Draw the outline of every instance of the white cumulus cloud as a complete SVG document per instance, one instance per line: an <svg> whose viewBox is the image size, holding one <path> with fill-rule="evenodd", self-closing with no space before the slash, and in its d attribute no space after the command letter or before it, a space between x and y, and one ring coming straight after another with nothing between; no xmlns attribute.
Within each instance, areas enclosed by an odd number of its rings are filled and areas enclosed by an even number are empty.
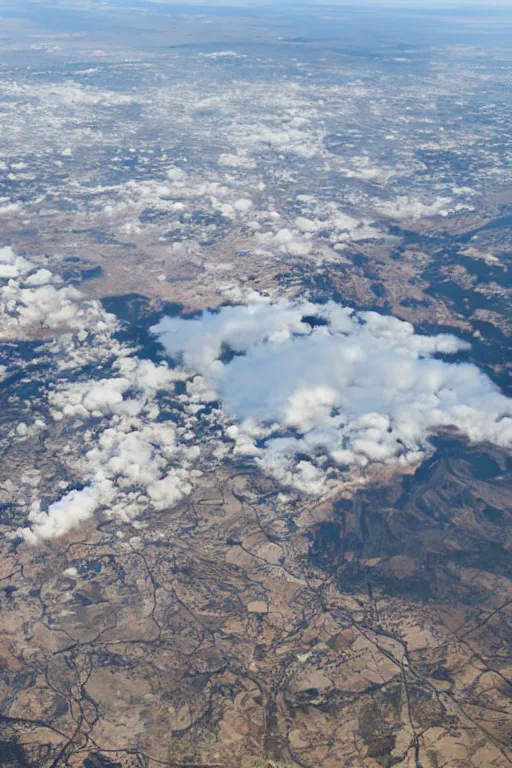
<svg viewBox="0 0 512 768"><path fill-rule="evenodd" d="M166 318L153 328L170 355L181 358L186 368L201 375L202 389L215 392L233 425L227 430L240 454L251 456L266 470L282 481L305 491L320 493L331 471L363 467L375 462L402 465L417 461L429 449L428 436L443 427L455 427L473 441L488 441L504 447L512 442L512 404L474 364L449 362L438 358L438 354L449 355L468 348L467 343L450 335L425 336L416 333L411 324L373 312L356 312L330 302L320 306L302 300L273 303L261 299L245 306L227 307L215 313L207 312L195 319ZM224 362L226 349L232 350L229 362Z"/></svg>

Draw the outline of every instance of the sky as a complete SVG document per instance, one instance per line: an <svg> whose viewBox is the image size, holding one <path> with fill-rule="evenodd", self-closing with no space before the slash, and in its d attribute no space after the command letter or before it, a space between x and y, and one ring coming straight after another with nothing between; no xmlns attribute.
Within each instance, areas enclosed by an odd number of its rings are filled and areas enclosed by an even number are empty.
<svg viewBox="0 0 512 768"><path fill-rule="evenodd" d="M268 7L275 11L284 10L288 8L305 9L318 9L324 7L336 8L356 11L362 7L397 8L414 11L426 9L468 9L474 12L487 13L493 9L512 9L512 0L491 0L487 3L480 0L360 0L356 3L339 0L281 0L277 3L266 0L178 0L174 2L170 0L32 0L28 2L21 0L0 0L0 9L42 6L53 8L63 7L78 10L99 11L112 7L136 8L151 5L186 7L192 8L209 6L214 7Z"/></svg>

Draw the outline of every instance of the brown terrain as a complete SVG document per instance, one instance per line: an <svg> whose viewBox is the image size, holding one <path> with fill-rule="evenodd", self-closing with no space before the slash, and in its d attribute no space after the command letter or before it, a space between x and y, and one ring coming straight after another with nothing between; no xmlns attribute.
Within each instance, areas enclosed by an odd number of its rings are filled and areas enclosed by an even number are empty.
<svg viewBox="0 0 512 768"><path fill-rule="evenodd" d="M436 438L434 455L410 474L377 473L362 489L342 487L319 502L290 503L279 487L248 463L203 475L192 495L172 509L150 513L132 524L93 520L67 536L32 548L11 539L0 542L0 766L7 768L284 768L387 768L503 768L512 764L512 536L510 456L490 446L471 446L449 432ZM189 311L229 301L219 287L223 273L238 286L289 294L332 295L357 306L372 306L428 327L434 324L472 335L481 328L507 336L506 313L455 301L438 287L449 281L473 296L479 285L467 268L485 262L485 235L476 251L466 244L466 263L456 268L441 256L444 246L417 227L410 245L402 232L396 243L354 245L341 269L319 260L287 261L230 255L244 247L243 235L233 235L208 250L208 261L177 259L153 241L93 247L87 234L61 235L43 221L27 255L45 252L68 254L48 261L55 273L65 269L71 255L85 268L103 267L101 276L82 285L85 294L96 298L136 293L149 313L166 301L178 301ZM3 471L11 481L33 461L30 442L25 453L5 453ZM507 374L496 337L481 362L491 375ZM58 479L58 446L47 462L47 478ZM14 247L21 247L27 233L13 226L10 237ZM13 516L7 485L3 488L4 522ZM500 250L494 233L487 244L499 258ZM486 224L468 220L462 235ZM479 289L492 298L492 283Z"/></svg>
<svg viewBox="0 0 512 768"><path fill-rule="evenodd" d="M433 438L435 451L423 464L402 473L383 468L350 485L340 485L319 501L290 495L248 461L226 461L219 470L203 473L191 495L170 509L148 510L135 521L119 523L101 515L62 537L30 547L11 533L26 524L27 510L12 503L16 483L37 465L47 497L71 478L66 453L81 450L57 424L51 449L43 457L37 438L14 446L9 436L21 403L9 394L0 414L0 427L5 428L0 471L0 617L0 768L473 768L512 767L512 456L490 445L471 445L450 430ZM38 265L79 283L81 268L94 274L79 286L86 298L124 300L132 327L144 333L169 301L190 312L242 301L251 289L274 296L329 298L357 308L375 309L414 323L420 332L452 331L473 342L472 359L510 395L510 279L506 263L512 251L509 216L500 221L500 206L510 206L510 195L486 200L486 210L473 215L382 222L382 239L354 241L338 253L323 242L306 257L257 252L246 228L236 225L207 242L176 253L164 237L168 223L157 223L124 236L116 217L41 209L3 220L3 241ZM9 342L48 338L53 332L35 327Z"/></svg>
<svg viewBox="0 0 512 768"><path fill-rule="evenodd" d="M202 484L185 503L140 522L139 530L122 530L108 522L87 525L75 533L36 549L4 543L2 555L1 710L1 765L103 768L117 766L282 766L410 766L416 768L508 766L512 761L511 561L510 460L495 449L469 446L448 434L438 440L436 454L413 474L364 488L353 496L290 508L278 494L279 489L249 467L221 476L204 476Z"/></svg>

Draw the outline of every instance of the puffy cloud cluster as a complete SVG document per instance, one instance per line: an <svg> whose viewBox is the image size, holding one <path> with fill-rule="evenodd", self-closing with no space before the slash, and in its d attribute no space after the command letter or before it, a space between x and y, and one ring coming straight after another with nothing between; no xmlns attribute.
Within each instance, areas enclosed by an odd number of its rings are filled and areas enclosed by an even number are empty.
<svg viewBox="0 0 512 768"><path fill-rule="evenodd" d="M350 215L337 204L311 195L298 195L295 201L296 210L303 214L291 216L286 210L276 211L275 201L266 199L266 184L247 176L246 170L250 167L250 156L242 151L239 155L226 154L219 156L219 164L245 170L237 175L214 175L215 181L208 180L207 170L199 174L174 166L167 168L165 180L130 181L111 187L99 187L88 190L94 200L93 205L101 216L108 217L110 227L115 221L125 234L136 235L155 225L146 221L142 215L148 209L166 213L166 227L172 219L175 240L172 245L173 251L186 253L189 260L201 255L201 241L209 241L214 232L224 232L234 227L243 226L246 246L260 256L276 257L313 258L319 261L338 259L333 250L344 250L349 243L383 238L383 233L366 217ZM193 216L199 211L204 215L204 222Z"/></svg>
<svg viewBox="0 0 512 768"><path fill-rule="evenodd" d="M395 200L376 203L377 210L386 216L399 220L406 219L420 219L425 217L438 216L446 217L451 214L467 210L474 210L474 206L454 201L448 197L439 197L435 199L430 203L425 203L421 200L413 199L405 195L400 195Z"/></svg>
<svg viewBox="0 0 512 768"><path fill-rule="evenodd" d="M23 257L16 255L10 247L0 248L0 338L5 339L17 338L43 330L58 330L79 331L86 328L87 332L102 331L112 324L113 318L102 311L98 302L82 300L81 293L72 286L63 286L60 278L56 277L46 268L38 268L34 263Z"/></svg>
<svg viewBox="0 0 512 768"><path fill-rule="evenodd" d="M270 225L272 229L265 231L255 231L254 238L260 252L276 253L280 255L299 257L309 257L313 255L321 260L329 257L332 248L342 251L348 243L383 238L382 233L365 219L359 219L341 211L335 203L323 203L312 195L299 195L296 201L303 209L304 215L296 216L292 224L284 227L280 221L280 215L270 216L270 222L265 222L265 228Z"/></svg>
<svg viewBox="0 0 512 768"><path fill-rule="evenodd" d="M218 159L218 164L225 167L234 168L253 169L257 166L255 160L242 151L236 154L232 153L222 153Z"/></svg>
<svg viewBox="0 0 512 768"><path fill-rule="evenodd" d="M130 356L120 356L115 360L114 368L119 374L111 377L67 384L49 393L49 400L54 410L53 415L57 421L65 417L98 418L107 415L127 415L136 416L152 401L158 391L170 388L174 381L182 379L184 375L177 371L172 371L166 364L157 365L149 360L143 360Z"/></svg>
<svg viewBox="0 0 512 768"><path fill-rule="evenodd" d="M371 239L380 239L384 236L378 229L365 218L357 218L343 211L333 202L324 203L310 195L299 195L296 201L302 205L304 215L295 218L295 225L301 232L306 233L320 234L332 247L344 246L349 242L358 242Z"/></svg>
<svg viewBox="0 0 512 768"><path fill-rule="evenodd" d="M80 106L92 107L96 106L109 107L115 107L130 104L134 101L133 96L83 85L71 80L59 83L34 85L29 83L17 82L6 80L0 86L2 95L6 95L38 104L42 104L46 107L50 103L55 110L65 108Z"/></svg>
<svg viewBox="0 0 512 768"><path fill-rule="evenodd" d="M33 264L23 257L16 255L11 247L0 248L0 279L5 280L5 279L16 278L24 274L33 268Z"/></svg>
<svg viewBox="0 0 512 768"><path fill-rule="evenodd" d="M173 506L192 490L191 479L201 472L193 469L193 464L200 454L199 448L182 437L189 427L178 426L169 421L158 422L159 410L157 395L161 390L169 390L175 381L184 378L182 373L173 371L165 364L160 365L128 355L125 349L115 362L112 377L78 382L58 382L48 396L54 421L72 420L80 431L81 450L68 463L86 486L80 491L72 490L44 510L39 502L34 502L29 514L30 527L22 531L29 544L63 535L102 509L107 516L129 521L148 508L161 509Z"/></svg>
<svg viewBox="0 0 512 768"><path fill-rule="evenodd" d="M80 327L82 318L76 316L82 314L82 310L77 303L80 293L74 288L70 286L59 288L49 285L40 286L36 288L26 288L12 281L10 285L2 288L0 294L0 319L2 323L2 334L4 338L10 334L15 334L31 328L46 328L51 329Z"/></svg>
<svg viewBox="0 0 512 768"><path fill-rule="evenodd" d="M234 51L230 50L223 50L210 53L199 53L198 57L202 58L213 59L240 59L247 58L247 55L238 53Z"/></svg>
<svg viewBox="0 0 512 768"><path fill-rule="evenodd" d="M4 205L0 205L0 216L8 216L17 213L21 210L21 205L18 203L8 203ZM2 198L3 201L7 198Z"/></svg>
<svg viewBox="0 0 512 768"><path fill-rule="evenodd" d="M61 536L78 526L102 508L107 516L129 521L148 508L161 509L173 506L192 490L191 479L200 472L192 469L192 463L200 456L197 446L188 447L180 443L176 429L168 424L153 423L151 419L157 415L154 408L142 410L138 417L125 416L110 419L105 427L97 433L84 435L85 452L73 463L86 486L79 491L73 489L43 511L39 502L34 503L29 514L30 527L23 529L24 538L30 543Z"/></svg>
<svg viewBox="0 0 512 768"><path fill-rule="evenodd" d="M348 168L343 167L339 169L342 174L348 178L355 178L374 183L385 184L396 175L396 169L392 169L388 167L383 168L375 164L368 156L363 155L361 156L355 156L350 159L350 163L352 167Z"/></svg>
<svg viewBox="0 0 512 768"><path fill-rule="evenodd" d="M123 131L122 115L137 99L137 95L130 89L126 92L87 85L72 79L62 79L39 81L34 76L36 71L24 77L5 75L0 83L0 96L4 117L10 128L4 132L3 150L16 158L25 146L37 155L41 146L53 153L57 149L59 156L67 158L66 150L104 143L103 131L92 130L89 123L92 112L100 119L110 119L109 114L115 114L117 135Z"/></svg>
<svg viewBox="0 0 512 768"><path fill-rule="evenodd" d="M195 397L220 398L227 415L234 421L227 433L235 441L235 452L250 456L281 481L306 492L321 493L333 473L367 466L373 462L404 465L418 461L429 448L428 436L442 427L455 427L474 441L489 441L505 447L512 441L512 404L476 366L468 363L451 363L438 358L438 354L449 355L468 348L466 343L450 335L424 336L416 333L411 324L373 312L356 312L330 302L320 306L304 301L282 301L274 303L261 299L244 306L227 307L216 313L206 312L197 319L166 318L153 328L170 355L181 360L186 368L201 375L195 381Z"/></svg>
<svg viewBox="0 0 512 768"><path fill-rule="evenodd" d="M33 526L23 529L22 533L27 542L34 545L43 540L57 538L88 519L92 516L100 504L108 504L112 498L112 490L109 483L105 483L102 488L85 488L81 490L73 490L49 506L48 512L42 511L39 502L34 502L28 516Z"/></svg>
<svg viewBox="0 0 512 768"><path fill-rule="evenodd" d="M246 196L246 183L243 190L231 182L227 185L218 180L212 181L205 180L203 173L194 175L172 165L166 172L167 179L159 180L130 181L114 186L93 188L90 192L93 196L93 206L101 216L107 216L110 222L117 221L122 231L128 234L137 234L150 225L141 221L139 217L147 209L163 212L174 218L174 228L178 231L186 232L188 240L193 230L190 219L191 212L198 207L203 211L221 216L227 221L245 220L249 215L254 202ZM184 216L186 224L181 220Z"/></svg>
<svg viewBox="0 0 512 768"><path fill-rule="evenodd" d="M2 248L0 255L0 323L4 340L53 335L39 350L45 386L49 422L33 417L33 423L20 422L12 433L14 441L25 440L36 432L44 432L44 439L52 439L51 420L59 433L69 437L70 443L63 448L68 468L82 486L68 491L47 506L33 492L28 514L30 526L21 530L25 540L32 544L65 534L101 510L108 516L129 520L148 508L161 509L172 506L191 491L193 478L201 473L193 467L200 454L191 426L195 418L193 413L180 420L160 419L159 395L164 391L167 396L174 391L175 383L187 377L182 371L138 357L135 349L115 337L119 322L96 301L86 301L74 287L65 286L50 272L17 255L9 248Z"/></svg>
<svg viewBox="0 0 512 768"><path fill-rule="evenodd" d="M232 306L191 319L165 318L153 329L178 366L139 359L134 348L115 337L119 322L95 301L85 301L77 290L61 285L51 273L4 248L0 263L13 268L0 284L0 313L8 339L42 334L51 337L38 352L47 369L45 418L26 419L13 434L13 440L26 440L37 429L44 440L58 436L74 487L64 481L48 506L42 502L37 483L31 489L27 503L29 525L21 533L30 544L63 535L99 512L115 519L132 520L147 510L168 508L188 495L204 467L233 455L250 457L277 480L302 492L320 494L352 470L377 463L404 465L418 461L429 447L428 436L440 427L456 427L474 441L485 440L507 446L512 438L511 404L475 366L437 359L463 350L468 345L450 335L421 336L410 324L371 312L355 312L331 302L320 306L304 300L274 302L253 292L244 305ZM162 410L162 395L172 408L172 421ZM209 445L203 439L205 423L209 423ZM176 390L176 382L185 382L185 393ZM221 402L212 408L205 410L203 405ZM300 221L301 232L310 226Z"/></svg>
<svg viewBox="0 0 512 768"><path fill-rule="evenodd" d="M276 251L282 254L300 257L310 255L312 248L312 237L311 233L307 233L284 227L275 232L256 233L255 239L259 247L269 251Z"/></svg>
<svg viewBox="0 0 512 768"><path fill-rule="evenodd" d="M166 213L173 224L176 240L173 244L174 249L185 249L189 254L199 252L201 240L208 240L214 230L220 232L243 224L247 245L260 255L323 259L332 256L332 248L344 249L348 243L383 238L383 233L367 219L351 215L332 202L327 202L310 195L299 195L295 201L296 207L304 214L292 217L285 210L277 211L274 202L266 199L265 184L247 178L245 171L237 176L221 177L222 181L209 181L205 171L199 175L171 165L167 170L167 180L130 181L113 187L99 187L89 190L94 200L93 205L101 216L108 217L110 226L114 222L127 234L137 234L154 225L144 220L143 212L149 209ZM248 169L250 164L248 154L232 155L220 155L219 163L235 169ZM204 223L193 218L193 210L204 213Z"/></svg>

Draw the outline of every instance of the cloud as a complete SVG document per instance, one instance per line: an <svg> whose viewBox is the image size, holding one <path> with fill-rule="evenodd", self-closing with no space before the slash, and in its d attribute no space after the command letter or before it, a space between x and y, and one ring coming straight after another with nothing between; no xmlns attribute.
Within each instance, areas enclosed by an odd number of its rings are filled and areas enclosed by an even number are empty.
<svg viewBox="0 0 512 768"><path fill-rule="evenodd" d="M35 545L42 540L57 538L67 533L91 517L100 505L109 503L113 498L112 485L107 481L98 486L81 490L73 490L49 506L48 511L42 511L37 504L29 514L29 519L32 524L30 528L23 529L23 534L26 542Z"/></svg>
<svg viewBox="0 0 512 768"><path fill-rule="evenodd" d="M219 156L218 165L233 168L254 169L256 166L256 162L246 154L241 151L239 154L227 153L223 153Z"/></svg>
<svg viewBox="0 0 512 768"><path fill-rule="evenodd" d="M244 456L284 485L309 494L320 494L371 464L405 465L419 461L430 448L427 437L441 427L456 427L474 441L486 440L505 447L512 439L511 403L474 365L448 362L437 357L465 350L469 345L451 335L422 336L408 323L373 312L357 312L330 302L321 306L304 300L272 300L252 292L243 305L225 307L193 319L165 318L153 329L174 361L157 363L137 357L137 348L118 339L119 322L96 301L87 300L74 288L61 285L51 273L5 249L0 251L1 265L14 266L19 274L0 283L0 316L4 338L16 339L42 335L48 340L37 349L41 366L40 396L10 435L13 441L25 441L35 435L45 443L58 437L70 479L48 503L39 494L38 483L20 483L21 505L26 504L28 525L20 532L32 544L64 535L98 513L114 520L131 521L143 513L169 508L191 494L197 477L222 463Z"/></svg>
<svg viewBox="0 0 512 768"><path fill-rule="evenodd" d="M41 377L39 383L43 400L36 399L24 422L20 421L10 435L16 441L25 441L38 432L43 440L51 439L59 422L71 441L64 449L65 463L71 476L84 487L65 491L48 505L43 502L32 487L28 507L28 525L20 531L26 541L32 544L64 535L101 511L113 519L130 520L145 510L169 508L191 492L194 478L201 472L195 466L202 453L195 438L200 432L193 412L175 413L174 420L160 419L159 397L164 391L168 399L174 392L176 382L188 378L184 371L171 369L167 363L140 359L135 348L117 339L115 334L119 327L117 319L105 311L99 302L85 299L74 287L62 286L49 270L41 268L14 253L9 247L0 250L0 267L10 267L0 284L0 321L3 338L15 340L42 335L51 338L38 348ZM37 415L38 409L50 416L46 422Z"/></svg>
<svg viewBox="0 0 512 768"><path fill-rule="evenodd" d="M8 204L0 206L0 216L9 216L15 213L18 213L21 209L21 205L18 203L8 203Z"/></svg>
<svg viewBox="0 0 512 768"><path fill-rule="evenodd" d="M413 199L404 195L400 195L395 200L377 203L376 208L384 215L396 219L420 219L425 217L436 216L446 217L453 213L465 210L474 210L474 206L454 202L451 198L445 197L440 197L436 198L430 203L425 203L419 200Z"/></svg>
<svg viewBox="0 0 512 768"><path fill-rule="evenodd" d="M50 285L44 285L34 288L25 288L18 282L11 280L8 285L0 288L0 317L2 330L0 336L4 338L12 334L16 335L26 330L46 328L50 329L65 328L81 327L83 318L79 315L84 309L78 305L77 301L80 297L80 291L70 286L59 288Z"/></svg>
<svg viewBox="0 0 512 768"><path fill-rule="evenodd" d="M233 206L237 211L242 212L246 212L251 209L253 205L252 200L245 198L240 198L234 202Z"/></svg>
<svg viewBox="0 0 512 768"><path fill-rule="evenodd" d="M100 508L109 516L129 521L145 510L170 508L192 491L192 465L200 455L199 447L182 439L188 427L180 427L169 421L158 423L159 409L156 397L161 390L170 389L174 382L183 378L181 371L172 371L166 364L158 365L148 360L141 360L134 356L121 356L115 361L113 375L116 369L125 375L78 382L59 381L48 396L54 421L73 420L81 435L79 454L69 460L69 466L86 486L81 492L71 491L42 511L37 502L29 515L31 526L23 529L22 533L27 542L32 544L65 534L93 516Z"/></svg>
<svg viewBox="0 0 512 768"><path fill-rule="evenodd" d="M356 178L365 181L380 183L387 183L398 172L388 167L384 168L375 165L369 157L365 156L355 156L350 159L353 168L348 168L340 167L339 170L346 178Z"/></svg>
<svg viewBox="0 0 512 768"><path fill-rule="evenodd" d="M29 261L23 257L16 255L11 247L0 248L0 280L4 280L19 277L32 269L34 265Z"/></svg>
<svg viewBox="0 0 512 768"><path fill-rule="evenodd" d="M283 254L301 257L308 256L312 250L311 234L302 232L284 227L276 232L256 233L255 240L260 247Z"/></svg>
<svg viewBox="0 0 512 768"><path fill-rule="evenodd" d="M109 107L117 107L133 103L135 97L112 91L98 89L69 80L65 82L33 85L29 83L23 83L11 81L4 81L0 87L1 93L9 96L32 101L38 104L51 104L54 110L79 106L92 107L96 106Z"/></svg>
<svg viewBox="0 0 512 768"><path fill-rule="evenodd" d="M38 269L37 271L28 277L24 282L25 286L39 286L48 284L51 280L52 274L49 270L45 269Z"/></svg>
<svg viewBox="0 0 512 768"><path fill-rule="evenodd" d="M90 300L86 301L78 290L72 286L64 286L61 279L53 275L48 269L38 268L36 264L18 255L9 247L0 248L0 339L18 339L45 331L66 331L75 332L82 331L88 334L101 335L115 324L115 318L102 310L99 302Z"/></svg>
<svg viewBox="0 0 512 768"><path fill-rule="evenodd" d="M468 348L467 343L450 335L424 336L416 333L411 324L373 312L356 312L330 302L320 306L302 300L272 303L261 299L244 306L222 308L218 313L205 312L197 319L165 318L153 329L170 355L181 359L186 368L201 375L201 389L221 400L225 413L233 422L226 435L234 441L236 453L253 457L261 467L281 481L307 492L319 493L333 474L375 463L403 465L417 462L429 449L428 436L443 427L455 427L473 441L488 441L505 447L512 441L512 402L500 393L488 377L472 364L447 362L436 355L449 355ZM231 352L229 362L224 362L226 349Z"/></svg>
<svg viewBox="0 0 512 768"><path fill-rule="evenodd" d="M247 55L238 53L234 51L230 50L224 50L220 51L214 52L208 54L204 53L199 53L198 57L202 58L213 59L240 59L247 58Z"/></svg>

